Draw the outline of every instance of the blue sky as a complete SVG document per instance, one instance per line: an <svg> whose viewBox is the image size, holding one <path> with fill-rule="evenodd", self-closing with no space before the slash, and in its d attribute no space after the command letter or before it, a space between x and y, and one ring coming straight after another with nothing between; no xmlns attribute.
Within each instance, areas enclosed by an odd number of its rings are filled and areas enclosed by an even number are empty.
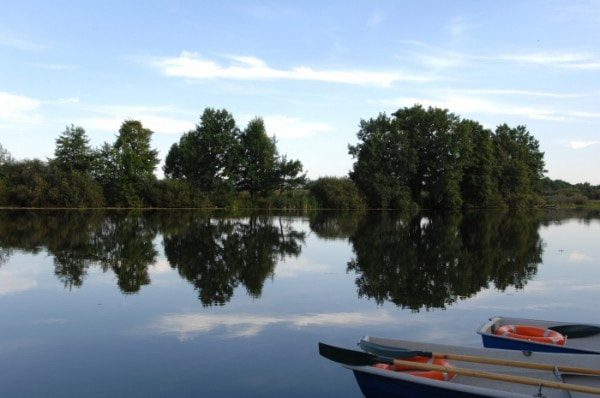
<svg viewBox="0 0 600 398"><path fill-rule="evenodd" d="M6 0L0 3L0 144L17 159L54 157L55 141L69 124L84 127L94 147L114 141L122 121L135 118L153 131L152 144L163 160L172 144L194 127L205 107L229 110L242 129L255 116L264 118L268 134L276 136L280 153L301 161L310 178L347 175L353 164L346 147L357 142L358 122L417 103L445 108L465 119L473 119L492 129L500 124L525 125L541 145L549 178L600 185L600 2L596 1L327 1L111 1Z"/></svg>

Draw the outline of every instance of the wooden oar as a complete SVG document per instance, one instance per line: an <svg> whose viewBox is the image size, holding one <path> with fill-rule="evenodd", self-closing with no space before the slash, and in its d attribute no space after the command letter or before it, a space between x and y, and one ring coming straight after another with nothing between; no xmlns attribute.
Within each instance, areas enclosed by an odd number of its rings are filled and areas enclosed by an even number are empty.
<svg viewBox="0 0 600 398"><path fill-rule="evenodd" d="M430 370L454 374L495 380L550 388L594 394L600 395L600 388L589 387L573 384L549 381L541 379L510 375L500 373L481 371L455 367L426 364L383 357L363 352L355 351L328 345L323 343L319 343L319 353L324 357L336 362L348 365L359 366L366 366L381 363L397 365L407 367L414 369Z"/></svg>
<svg viewBox="0 0 600 398"><path fill-rule="evenodd" d="M582 338L589 337L595 335L600 334L600 328L599 326L580 324L571 324L567 325L560 325L547 328L554 331L566 336L570 339Z"/></svg>
<svg viewBox="0 0 600 398"><path fill-rule="evenodd" d="M361 339L360 347L366 351L381 356L399 359L417 356L421 356L476 363L532 369L553 371L555 370L565 373L573 373L595 375L600 375L600 369L583 368L577 367L557 365L545 363L532 363L520 361L500 359L486 357L424 351L418 351L401 348L390 347L373 343Z"/></svg>

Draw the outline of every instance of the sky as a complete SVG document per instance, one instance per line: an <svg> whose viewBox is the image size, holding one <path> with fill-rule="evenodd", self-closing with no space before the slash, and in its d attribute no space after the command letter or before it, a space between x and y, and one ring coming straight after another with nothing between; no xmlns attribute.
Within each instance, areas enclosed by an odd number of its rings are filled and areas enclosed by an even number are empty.
<svg viewBox="0 0 600 398"><path fill-rule="evenodd" d="M268 135L276 137L279 154L301 161L310 178L347 175L354 165L347 146L356 144L360 121L416 104L444 108L463 119L472 119L491 129L505 123L512 127L524 125L538 142L545 159L548 177L574 183L600 184L600 1L552 0L463 1L297 0L293 1L73 0L3 0L0 4L0 143L16 160L53 158L57 138L71 125L84 127L93 148L115 141L120 125L126 120L138 120L153 132L151 146L158 150L161 161L184 133L194 129L205 108L224 109L231 113L242 130L255 116L264 119Z"/></svg>

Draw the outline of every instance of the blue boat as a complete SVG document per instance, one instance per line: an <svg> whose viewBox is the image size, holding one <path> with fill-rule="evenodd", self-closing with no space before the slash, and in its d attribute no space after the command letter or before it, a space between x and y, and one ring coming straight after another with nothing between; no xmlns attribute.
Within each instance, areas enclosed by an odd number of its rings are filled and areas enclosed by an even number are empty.
<svg viewBox="0 0 600 398"><path fill-rule="evenodd" d="M558 353L585 354L600 354L600 326L592 324L575 324L567 322L539 320L520 318L495 316L491 318L477 329L477 333L481 335L483 346L487 348L496 348L513 350ZM544 332L544 334L551 333L555 337L557 333L561 338L555 340L549 335L547 339L531 336L530 330Z"/></svg>
<svg viewBox="0 0 600 398"><path fill-rule="evenodd" d="M321 355L340 364L353 372L360 389L365 397L407 398L421 397L444 398L464 398L485 397L489 398L574 397L597 397L600 393L600 357L593 355L579 355L540 353L531 353L527 356L518 351L463 347L388 339L366 336L358 343L366 352L334 347L323 343L319 343L319 351ZM408 355L430 355L433 359L443 356L450 362L448 366L424 364L417 365L427 374L424 378L413 372L398 368L394 370L379 365L404 366L405 360L383 356L377 353L404 358ZM444 381L430 377L431 372L452 373L451 381Z"/></svg>

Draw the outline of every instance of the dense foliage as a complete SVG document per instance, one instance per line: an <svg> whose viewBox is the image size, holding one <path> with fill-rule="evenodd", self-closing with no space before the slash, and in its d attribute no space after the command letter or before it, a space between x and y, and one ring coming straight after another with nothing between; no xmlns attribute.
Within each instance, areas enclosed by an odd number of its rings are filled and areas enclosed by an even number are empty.
<svg viewBox="0 0 600 398"><path fill-rule="evenodd" d="M56 139L54 158L44 161L36 159L16 160L0 143L0 207L92 207L239 208L250 207L356 209L364 208L431 209L530 207L542 204L559 206L588 204L588 200L600 200L600 186L592 186L588 183L573 185L544 178L544 159L537 140L523 126L511 127L503 123L493 132L475 121L462 119L447 110L417 106L398 110L390 116L381 113L376 119L361 120L357 144L349 146L349 153L356 160L348 177L322 177L308 184L302 163L278 154L276 138L268 136L262 118L254 118L243 130L238 127L232 115L226 110L205 109L195 129L182 134L178 142L171 145L163 168L166 178L158 180L154 174L159 161L157 151L150 146L153 132L134 119L123 122L113 143L104 142L99 148L91 148L84 128L71 125Z"/></svg>
<svg viewBox="0 0 600 398"><path fill-rule="evenodd" d="M350 177L364 194L370 207L385 208L407 208L416 205L423 208L436 209L452 209L464 207L530 207L540 202L536 189L544 173L543 153L539 152L539 144L523 126L512 128L504 124L493 133L474 121L461 119L446 109L416 107L400 109L390 117L382 113L375 119L360 121L359 144L349 146L349 153L356 159Z"/></svg>
<svg viewBox="0 0 600 398"><path fill-rule="evenodd" d="M310 184L310 192L315 198L319 204L320 208L325 209L354 209L366 207L363 196L354 183L349 178L327 177L322 177Z"/></svg>
<svg viewBox="0 0 600 398"><path fill-rule="evenodd" d="M226 111L207 108L195 129L182 135L178 143L173 144L165 160L164 172L167 178L159 181L154 173L159 162L158 151L151 147L152 131L144 127L140 121L126 120L121 126L114 143L105 143L98 149L91 148L85 131L82 127L70 126L56 139L55 157L47 161L33 160L15 161L0 144L0 206L16 207L225 207L252 206L256 203L269 206L276 202L279 208L289 206L285 202L307 207L296 195L286 194L306 184L306 174L300 161L279 156L275 139L268 137L263 121L259 118L252 120L243 132L238 128L232 115ZM247 193L251 200L245 200ZM267 200L270 196L277 199Z"/></svg>

